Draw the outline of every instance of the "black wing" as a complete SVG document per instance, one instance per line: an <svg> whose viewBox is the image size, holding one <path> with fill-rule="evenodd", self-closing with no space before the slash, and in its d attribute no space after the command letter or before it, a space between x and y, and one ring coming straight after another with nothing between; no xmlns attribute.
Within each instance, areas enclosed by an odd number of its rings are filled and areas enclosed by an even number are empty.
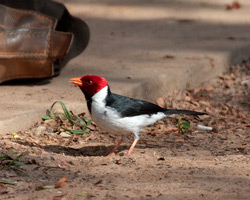
<svg viewBox="0 0 250 200"><path fill-rule="evenodd" d="M166 112L166 109L162 108L159 106L155 104L145 101L127 97L112 93L109 93L109 94L106 99L106 106L108 106L114 108L120 113L121 113L121 117L130 117L138 115L148 114L150 115L154 114L158 112Z"/></svg>

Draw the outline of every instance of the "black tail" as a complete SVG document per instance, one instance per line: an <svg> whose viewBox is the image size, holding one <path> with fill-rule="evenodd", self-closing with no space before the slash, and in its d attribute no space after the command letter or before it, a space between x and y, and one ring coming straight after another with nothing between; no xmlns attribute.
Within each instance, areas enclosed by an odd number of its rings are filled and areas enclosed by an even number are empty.
<svg viewBox="0 0 250 200"><path fill-rule="evenodd" d="M207 113L193 111L189 110L185 110L171 109L167 109L164 113L168 115L175 114L180 114L195 115L207 115Z"/></svg>

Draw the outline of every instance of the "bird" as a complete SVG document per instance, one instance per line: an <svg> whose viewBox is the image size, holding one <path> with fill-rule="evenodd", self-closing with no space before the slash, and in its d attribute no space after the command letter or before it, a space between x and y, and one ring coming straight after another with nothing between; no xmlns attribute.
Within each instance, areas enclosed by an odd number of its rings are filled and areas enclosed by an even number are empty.
<svg viewBox="0 0 250 200"><path fill-rule="evenodd" d="M198 112L189 110L167 109L150 102L124 96L118 94L112 93L109 85L107 80L101 76L95 75L83 75L82 77L72 78L69 82L79 86L85 97L87 104L88 109L92 119L97 125L100 128L105 131L115 135L122 135L121 139L108 155L111 156L118 148L124 141L127 135L133 134L134 140L128 151L126 155L129 156L136 145L140 137L140 131L146 127L153 124L157 121L162 119L172 114L204 115L207 113L202 112Z"/></svg>

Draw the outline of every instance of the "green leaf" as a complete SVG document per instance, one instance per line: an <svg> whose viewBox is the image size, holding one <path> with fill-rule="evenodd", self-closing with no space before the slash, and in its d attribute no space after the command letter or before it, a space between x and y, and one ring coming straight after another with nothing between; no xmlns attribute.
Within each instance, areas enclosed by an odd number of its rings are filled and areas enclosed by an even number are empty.
<svg viewBox="0 0 250 200"><path fill-rule="evenodd" d="M85 121L82 119L80 118L82 117L76 116L75 116L84 127L85 129L86 127L87 126Z"/></svg>
<svg viewBox="0 0 250 200"><path fill-rule="evenodd" d="M13 182L8 180L0 179L0 183L8 184L13 185L17 185L17 182Z"/></svg>
<svg viewBox="0 0 250 200"><path fill-rule="evenodd" d="M83 134L89 132L89 129L87 128L83 130L77 130L64 128L62 127L65 131L67 131L71 133L79 134Z"/></svg>
<svg viewBox="0 0 250 200"><path fill-rule="evenodd" d="M87 126L91 125L92 121L90 119L89 121L88 119L87 123L86 127Z"/></svg>
<svg viewBox="0 0 250 200"><path fill-rule="evenodd" d="M16 166L10 166L11 169L18 172L21 172L24 176L29 177L29 175L23 170Z"/></svg>
<svg viewBox="0 0 250 200"><path fill-rule="evenodd" d="M61 114L60 112L59 117L62 121L66 119L66 117L62 112Z"/></svg>
<svg viewBox="0 0 250 200"><path fill-rule="evenodd" d="M64 103L62 102L58 102L60 103L62 108L64 112L65 117L69 120L70 124L73 125L75 124L71 117L71 115L69 111L67 109Z"/></svg>
<svg viewBox="0 0 250 200"><path fill-rule="evenodd" d="M182 124L184 129L190 129L190 123L188 122L183 122Z"/></svg>
<svg viewBox="0 0 250 200"><path fill-rule="evenodd" d="M58 124L58 120L64 121L66 118L71 125L71 126L81 128L84 130L80 130L68 129L61 126L59 127L61 128L68 132L76 134L82 134L86 133L90 131L90 129L86 128L91 124L91 120L84 116L81 117L81 116L74 115L74 113L68 111L68 110L63 102L59 101L55 101L51 106L49 111L47 111L47 115L41 117L44 119L54 119ZM53 111L53 109L56 103L60 103L61 106L63 110L63 113L59 113L55 114Z"/></svg>
<svg viewBox="0 0 250 200"><path fill-rule="evenodd" d="M17 166L21 166L25 164L25 162L19 161L14 161L14 163L11 163Z"/></svg>
<svg viewBox="0 0 250 200"><path fill-rule="evenodd" d="M11 149L10 149L7 154L12 160L13 158L12 157L14 153L15 152Z"/></svg>
<svg viewBox="0 0 250 200"><path fill-rule="evenodd" d="M50 116L44 115L40 118L42 118L42 120L50 120L52 118L48 117Z"/></svg>
<svg viewBox="0 0 250 200"><path fill-rule="evenodd" d="M76 195L80 196L87 195L89 193L87 192L83 191L85 192L80 192Z"/></svg>
<svg viewBox="0 0 250 200"><path fill-rule="evenodd" d="M2 160L11 159L12 161L12 158L11 157L7 155L2 155L4 156L0 156L0 162Z"/></svg>
<svg viewBox="0 0 250 200"><path fill-rule="evenodd" d="M18 163L21 156L23 156L23 153L22 153L14 159L10 162L9 161L8 166L12 165L16 165L16 163Z"/></svg>
<svg viewBox="0 0 250 200"><path fill-rule="evenodd" d="M56 119L56 115L53 113L53 109L54 105L59 101L55 101L51 106L49 112L50 112L50 116L52 119Z"/></svg>

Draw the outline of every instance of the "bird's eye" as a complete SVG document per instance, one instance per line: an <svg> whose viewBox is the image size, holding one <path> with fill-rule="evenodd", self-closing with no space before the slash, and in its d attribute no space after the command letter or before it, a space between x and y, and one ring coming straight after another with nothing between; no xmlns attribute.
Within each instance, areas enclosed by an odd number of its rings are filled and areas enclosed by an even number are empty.
<svg viewBox="0 0 250 200"><path fill-rule="evenodd" d="M94 82L92 80L88 80L87 83L89 85L90 85Z"/></svg>

